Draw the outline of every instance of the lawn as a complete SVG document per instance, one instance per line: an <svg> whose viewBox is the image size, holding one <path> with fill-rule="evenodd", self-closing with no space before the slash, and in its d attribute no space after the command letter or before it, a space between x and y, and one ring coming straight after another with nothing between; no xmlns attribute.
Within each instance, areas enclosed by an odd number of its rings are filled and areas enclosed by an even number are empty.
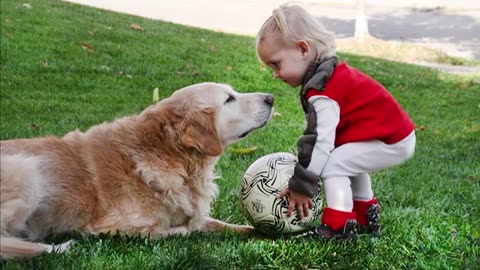
<svg viewBox="0 0 480 270"><path fill-rule="evenodd" d="M78 242L67 254L47 254L25 261L0 261L1 269L313 269L477 269L480 264L480 75L450 75L411 65L351 54L339 54L340 58L375 78L388 88L417 124L417 147L415 156L404 165L372 174L376 195L382 205L382 234L377 237L362 234L356 242L327 242L312 238L285 237L276 239L256 235L250 236L238 235L227 231L210 234L195 233L187 237L170 237L163 239L117 236L92 236L73 234L52 237L46 241L59 242L74 238ZM216 169L223 177L217 181L221 191L213 206L212 216L234 223L246 223L239 204L240 182L243 173L254 160L271 152L295 150L296 140L303 130L303 116L298 99L298 91L272 79L272 73L260 65L255 55L254 38L201 30L153 20L107 12L54 0L31 1L28 5L18 1L2 0L1 5L1 94L0 139L54 135L60 136L73 129L85 130L90 126L122 116L138 113L152 103L152 90L158 87L160 98L168 97L175 89L198 82L215 81L229 83L241 92L259 91L270 92L275 95L277 116L264 128L253 133L250 137L226 150ZM240 155L233 149L256 147L256 151Z"/></svg>

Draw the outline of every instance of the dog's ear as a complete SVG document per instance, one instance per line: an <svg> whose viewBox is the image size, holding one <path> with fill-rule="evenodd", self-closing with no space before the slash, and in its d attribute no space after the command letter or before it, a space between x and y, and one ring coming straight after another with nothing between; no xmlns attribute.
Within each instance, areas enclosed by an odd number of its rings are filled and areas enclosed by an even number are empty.
<svg viewBox="0 0 480 270"><path fill-rule="evenodd" d="M202 153L204 153L210 156L219 156L223 151L223 144L218 134L216 126L215 112L215 108L207 108L197 111L191 111L186 114L181 126L180 142L184 145L193 148Z"/></svg>

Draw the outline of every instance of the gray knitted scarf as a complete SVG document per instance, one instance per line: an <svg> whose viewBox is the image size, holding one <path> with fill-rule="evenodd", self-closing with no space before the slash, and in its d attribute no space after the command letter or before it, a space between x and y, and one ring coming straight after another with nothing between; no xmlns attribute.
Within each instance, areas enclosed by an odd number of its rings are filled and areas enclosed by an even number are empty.
<svg viewBox="0 0 480 270"><path fill-rule="evenodd" d="M325 84L329 79L333 72L338 62L338 56L332 56L327 58L322 61L312 63L307 70L305 78L303 80L302 87L300 93L300 98L304 112L307 112L308 108L308 102L305 96L307 91L312 88L320 91L324 90Z"/></svg>

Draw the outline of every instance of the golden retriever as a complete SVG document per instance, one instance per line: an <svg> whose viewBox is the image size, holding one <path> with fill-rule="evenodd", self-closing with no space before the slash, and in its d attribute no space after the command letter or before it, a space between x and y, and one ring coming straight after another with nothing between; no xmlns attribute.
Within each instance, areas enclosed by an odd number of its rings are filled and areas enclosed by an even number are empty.
<svg viewBox="0 0 480 270"><path fill-rule="evenodd" d="M32 256L55 250L60 253L68 247L69 243L56 246L30 242L41 239L50 234L75 231L95 234L120 232L129 235L141 235L155 237L178 234L185 235L193 231L209 232L228 228L238 232L249 233L254 229L250 226L229 224L209 217L210 209L218 191L213 170L216 163L226 146L245 137L248 133L265 125L271 117L273 105L273 95L261 93L238 93L228 85L215 83L200 83L177 90L169 97L149 107L138 115L121 118L109 123L98 124L84 132L78 130L68 133L62 138L51 136L42 138L9 140L1 142L1 201L1 254L3 258Z"/></svg>

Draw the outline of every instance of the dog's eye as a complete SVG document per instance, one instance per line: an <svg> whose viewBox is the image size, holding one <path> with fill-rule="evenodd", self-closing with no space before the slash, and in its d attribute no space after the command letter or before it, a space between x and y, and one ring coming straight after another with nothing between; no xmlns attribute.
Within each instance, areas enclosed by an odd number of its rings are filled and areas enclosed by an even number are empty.
<svg viewBox="0 0 480 270"><path fill-rule="evenodd" d="M229 95L226 101L224 102L227 103L237 100L236 99L233 95Z"/></svg>

